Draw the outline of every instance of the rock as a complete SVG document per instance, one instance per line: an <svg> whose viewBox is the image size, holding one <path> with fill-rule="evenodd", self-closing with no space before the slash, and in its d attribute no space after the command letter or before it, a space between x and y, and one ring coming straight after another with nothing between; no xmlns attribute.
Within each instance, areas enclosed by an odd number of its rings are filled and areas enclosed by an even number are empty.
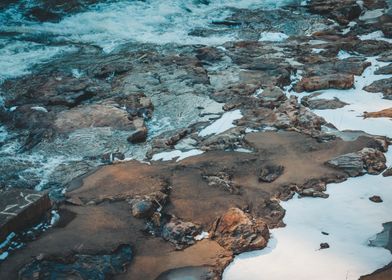
<svg viewBox="0 0 392 280"><path fill-rule="evenodd" d="M313 110L317 110L334 109L341 108L349 104L344 102L339 99L335 97L335 98L331 100L325 99L310 99L307 97L303 97L301 100L301 104Z"/></svg>
<svg viewBox="0 0 392 280"><path fill-rule="evenodd" d="M174 244L179 248L184 248L182 247L191 245L195 243L194 237L198 235L201 231L200 227L190 222L184 222L179 219L175 217L172 217L169 222L164 225L162 229L162 238Z"/></svg>
<svg viewBox="0 0 392 280"><path fill-rule="evenodd" d="M369 197L369 200L375 203L382 203L383 201L381 197L376 195L375 195L371 197Z"/></svg>
<svg viewBox="0 0 392 280"><path fill-rule="evenodd" d="M365 7L369 10L383 9L388 7L388 5L385 0L365 0L363 1L364 7Z"/></svg>
<svg viewBox="0 0 392 280"><path fill-rule="evenodd" d="M62 257L39 255L31 262L23 267L19 272L19 279L23 280L36 279L56 279L60 278L67 279L105 279L109 275L113 276L124 272L126 265L130 263L134 256L132 249L130 245L121 245L112 252L93 254L73 254L69 256Z"/></svg>
<svg viewBox="0 0 392 280"><path fill-rule="evenodd" d="M349 176L353 177L363 175L366 171L367 173L376 175L381 173L382 171L386 169L386 159L384 154L378 150L371 148L365 148L360 151L355 153L351 153L340 156L331 160L326 163L328 165L342 170L346 172Z"/></svg>
<svg viewBox="0 0 392 280"><path fill-rule="evenodd" d="M131 209L132 215L136 218L147 218L151 217L155 210L154 205L151 201L147 200L136 200L131 203Z"/></svg>
<svg viewBox="0 0 392 280"><path fill-rule="evenodd" d="M379 75L388 75L392 74L392 63L388 65L380 68L375 71L374 74Z"/></svg>
<svg viewBox="0 0 392 280"><path fill-rule="evenodd" d="M231 208L215 222L213 229L212 239L216 240L223 247L233 251L236 254L250 250L261 249L265 247L269 238L269 231L265 222L257 218L253 218L248 214L244 213L240 208Z"/></svg>
<svg viewBox="0 0 392 280"><path fill-rule="evenodd" d="M260 182L265 182L270 183L274 181L283 174L284 170L284 166L278 165L269 165L262 167L261 170L260 169L258 178Z"/></svg>
<svg viewBox="0 0 392 280"><path fill-rule="evenodd" d="M351 153L340 156L339 156L327 162L327 165L340 169L346 172L349 176L353 177L361 175L364 173L364 164L362 158L362 156L357 153Z"/></svg>
<svg viewBox="0 0 392 280"><path fill-rule="evenodd" d="M288 99L287 98L283 91L280 88L276 87L266 87L260 95L259 98L261 102L262 106L265 106L273 108L279 105L279 103L284 101Z"/></svg>
<svg viewBox="0 0 392 280"><path fill-rule="evenodd" d="M326 15L331 18L337 20L341 24L347 24L351 21L359 17L362 11L360 5L354 0L310 0L307 6L311 12L319 14Z"/></svg>
<svg viewBox="0 0 392 280"><path fill-rule="evenodd" d="M200 145L202 150L206 151L213 150L219 150L234 149L238 147L238 146L242 146L243 138L245 134L245 129L242 127L234 127L222 133L215 135L209 137L203 141L202 141Z"/></svg>
<svg viewBox="0 0 392 280"><path fill-rule="evenodd" d="M378 150L371 148L363 148L359 153L361 156L364 163L364 167L367 171L370 174L377 175L387 168L386 163L386 159L384 154Z"/></svg>
<svg viewBox="0 0 392 280"><path fill-rule="evenodd" d="M202 179L206 180L209 186L217 188L222 189L231 193L235 194L239 194L240 192L239 186L234 183L231 179L230 175L224 172L219 172L219 173L211 175L204 175Z"/></svg>
<svg viewBox="0 0 392 280"><path fill-rule="evenodd" d="M362 54L368 56L374 56L382 54L389 51L392 47L392 44L388 42L380 40L359 40L353 42L352 51L354 51Z"/></svg>
<svg viewBox="0 0 392 280"><path fill-rule="evenodd" d="M138 129L131 134L127 139L129 142L135 144L145 142L147 138L147 128L145 127L143 128Z"/></svg>
<svg viewBox="0 0 392 280"><path fill-rule="evenodd" d="M384 99L387 99L392 100L392 78L386 78L388 79L384 79L378 80L374 82L368 86L364 87L364 91L365 90L369 92L376 93L380 92L383 93L384 97Z"/></svg>
<svg viewBox="0 0 392 280"><path fill-rule="evenodd" d="M325 89L348 89L354 87L354 75L348 74L331 74L329 75L320 76L306 77L302 78L300 82L295 86L295 92L301 92L306 91L308 92Z"/></svg>
<svg viewBox="0 0 392 280"><path fill-rule="evenodd" d="M328 243L321 243L320 246L320 250L325 249L331 248L330 247Z"/></svg>
<svg viewBox="0 0 392 280"><path fill-rule="evenodd" d="M392 176L392 168L388 168L382 175L385 177L387 177Z"/></svg>
<svg viewBox="0 0 392 280"><path fill-rule="evenodd" d="M381 25L381 29L385 37L390 38L392 38L392 22L387 22L389 23L384 23Z"/></svg>
<svg viewBox="0 0 392 280"><path fill-rule="evenodd" d="M392 118L392 108L388 108L377 112L364 112L364 118Z"/></svg>
<svg viewBox="0 0 392 280"><path fill-rule="evenodd" d="M75 130L83 128L98 127L110 127L115 129L124 130L133 130L132 122L128 119L128 115L126 111L111 105L100 105L93 105L79 106L74 108L70 110L60 112L57 116L55 122L55 126L58 131L63 133L67 133Z"/></svg>
<svg viewBox="0 0 392 280"><path fill-rule="evenodd" d="M40 221L45 213L51 208L51 203L47 193L41 193L31 190L10 189L5 191L0 191L0 240L3 241L10 233L24 230L34 225Z"/></svg>
<svg viewBox="0 0 392 280"><path fill-rule="evenodd" d="M323 192L326 191L326 183L320 180L310 180L304 184L301 189L298 193L302 196L315 197L327 198L330 196L327 194Z"/></svg>

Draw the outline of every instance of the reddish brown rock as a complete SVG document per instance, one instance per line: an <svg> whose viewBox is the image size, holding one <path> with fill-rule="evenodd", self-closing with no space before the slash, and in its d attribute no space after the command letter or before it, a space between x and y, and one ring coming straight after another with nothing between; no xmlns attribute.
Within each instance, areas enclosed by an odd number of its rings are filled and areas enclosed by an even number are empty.
<svg viewBox="0 0 392 280"><path fill-rule="evenodd" d="M216 221L213 230L213 239L217 241L222 246L229 249L238 254L245 251L257 249L261 249L265 247L269 238L269 231L266 223L259 219L255 219L238 208L231 208L222 216Z"/></svg>
<svg viewBox="0 0 392 280"><path fill-rule="evenodd" d="M364 112L364 118L392 118L392 108L388 108L377 112Z"/></svg>
<svg viewBox="0 0 392 280"><path fill-rule="evenodd" d="M341 24L347 24L351 21L359 17L361 13L361 7L357 3L357 1L353 0L311 0L308 6L309 10L314 13L325 15L332 18L336 20Z"/></svg>
<svg viewBox="0 0 392 280"><path fill-rule="evenodd" d="M353 87L354 83L354 75L348 74L332 74L328 75L320 76L306 77L302 78L300 82L295 86L295 91L298 92L308 91L308 92L325 89L348 89Z"/></svg>

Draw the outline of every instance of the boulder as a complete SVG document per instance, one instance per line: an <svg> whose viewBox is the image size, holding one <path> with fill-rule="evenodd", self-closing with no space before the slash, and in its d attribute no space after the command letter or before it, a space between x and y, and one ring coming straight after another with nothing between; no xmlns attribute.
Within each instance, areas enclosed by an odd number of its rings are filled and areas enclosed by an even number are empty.
<svg viewBox="0 0 392 280"><path fill-rule="evenodd" d="M374 72L377 75L388 75L392 74L392 63L390 64L385 66L378 69Z"/></svg>
<svg viewBox="0 0 392 280"><path fill-rule="evenodd" d="M223 247L233 251L236 254L250 250L261 249L265 247L269 238L269 231L265 222L258 218L253 218L248 214L244 213L240 208L230 208L227 212L220 217L214 224L212 238L218 242Z"/></svg>
<svg viewBox="0 0 392 280"><path fill-rule="evenodd" d="M364 112L363 118L392 118L392 108L388 108L377 112Z"/></svg>
<svg viewBox="0 0 392 280"><path fill-rule="evenodd" d="M344 102L339 99L335 97L335 98L331 100L329 99L314 99L305 97L301 99L301 104L313 110L317 110L336 109L341 108L349 104Z"/></svg>
<svg viewBox="0 0 392 280"><path fill-rule="evenodd" d="M353 177L362 175L367 172L367 173L376 175L381 173L382 171L386 169L386 159L384 154L380 151L373 148L365 148L360 151L355 153L351 153L339 156L333 159L328 161L326 164L332 167L340 169L347 173L349 176Z"/></svg>
<svg viewBox="0 0 392 280"><path fill-rule="evenodd" d="M194 237L200 234L201 230L199 226L191 222L185 222L175 217L172 217L169 222L168 222L163 226L161 234L162 238L176 245L176 247L181 248L191 245L195 243L195 239Z"/></svg>
<svg viewBox="0 0 392 280"><path fill-rule="evenodd" d="M354 0L311 0L307 5L310 11L314 13L325 15L337 21L341 24L347 24L351 21L357 18L361 15L362 10L359 4Z"/></svg>
<svg viewBox="0 0 392 280"><path fill-rule="evenodd" d="M1 199L0 200L0 241L3 241L10 233L24 230L36 224L42 219L44 215L51 207L51 203L48 194L30 190L12 189L0 192Z"/></svg>
<svg viewBox="0 0 392 280"><path fill-rule="evenodd" d="M305 77L301 79L299 83L295 87L295 92L302 92L306 91L308 92L320 90L325 89L348 89L354 87L354 75L350 74L328 74L330 75L319 76Z"/></svg>
<svg viewBox="0 0 392 280"><path fill-rule="evenodd" d="M366 91L374 93L383 93L384 97L384 99L387 99L392 100L392 78L386 78L388 79L383 79L375 81L371 84L363 88L366 90Z"/></svg>
<svg viewBox="0 0 392 280"><path fill-rule="evenodd" d="M349 154L342 155L335 158L327 162L327 165L340 169L347 173L349 176L353 177L361 175L364 173L364 164L362 158L362 156L357 153L347 153Z"/></svg>
<svg viewBox="0 0 392 280"><path fill-rule="evenodd" d="M381 152L380 151L373 148L363 148L359 153L360 157L361 156L364 163L364 166L368 173L371 174L377 175L379 174L387 168L385 155Z"/></svg>

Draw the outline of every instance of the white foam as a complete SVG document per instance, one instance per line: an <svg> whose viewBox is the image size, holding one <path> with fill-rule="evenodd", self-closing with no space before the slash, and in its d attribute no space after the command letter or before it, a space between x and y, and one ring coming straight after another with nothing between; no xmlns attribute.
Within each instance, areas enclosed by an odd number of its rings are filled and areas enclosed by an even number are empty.
<svg viewBox="0 0 392 280"><path fill-rule="evenodd" d="M235 110L233 111L227 112L222 115L223 116L199 132L198 136L204 137L210 135L219 134L226 131L231 128L236 127L233 123L233 121L243 118L240 110Z"/></svg>
<svg viewBox="0 0 392 280"><path fill-rule="evenodd" d="M141 1L123 0L112 3L106 3L97 5L91 10L66 17L58 23L52 23L48 22L42 23L26 22L22 25L11 25L0 27L1 31L29 34L46 34L55 38L59 41L66 41L90 43L100 46L105 50L109 52L119 44L132 41L156 43L160 44L169 43L193 44L197 43L204 44L220 44L234 39L235 30L230 34L219 34L208 36L195 36L189 35L191 31L200 28L204 28L214 21L223 20L233 12L233 8L242 9L248 9L263 8L268 9L277 8L296 0L246 0L242 1L230 0L222 0L208 1L208 5L200 1L194 1L174 0L170 1L160 0L151 0Z"/></svg>
<svg viewBox="0 0 392 280"><path fill-rule="evenodd" d="M262 32L260 35L259 41L277 42L281 42L284 41L290 37L285 34L280 32Z"/></svg>
<svg viewBox="0 0 392 280"><path fill-rule="evenodd" d="M24 42L20 41L16 42L12 42L0 39L0 83L6 79L23 75L30 73L30 68L34 65L48 61L55 56L64 53L72 52L76 50L76 48L71 46L46 46L41 44L30 42Z"/></svg>

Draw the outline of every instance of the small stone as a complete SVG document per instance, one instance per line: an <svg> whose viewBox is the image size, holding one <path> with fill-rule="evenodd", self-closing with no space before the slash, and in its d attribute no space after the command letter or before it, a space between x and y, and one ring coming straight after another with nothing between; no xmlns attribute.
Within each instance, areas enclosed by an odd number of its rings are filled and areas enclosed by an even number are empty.
<svg viewBox="0 0 392 280"><path fill-rule="evenodd" d="M284 166L278 165L268 165L266 166L261 168L260 172L259 173L259 181L264 182L270 183L274 181L283 174L284 170Z"/></svg>
<svg viewBox="0 0 392 280"><path fill-rule="evenodd" d="M376 195L375 195L371 197L370 196L369 200L375 203L382 203L383 201L381 197Z"/></svg>
<svg viewBox="0 0 392 280"><path fill-rule="evenodd" d="M138 200L140 201L133 202L132 205L131 211L133 216L136 218L147 218L151 216L154 212L154 205L151 201L147 200Z"/></svg>
<svg viewBox="0 0 392 280"><path fill-rule="evenodd" d="M392 176L392 167L391 167L387 169L382 175L385 177L387 177Z"/></svg>
<svg viewBox="0 0 392 280"><path fill-rule="evenodd" d="M324 235L329 235L329 233L327 232L322 231L321 233Z"/></svg>
<svg viewBox="0 0 392 280"><path fill-rule="evenodd" d="M321 243L320 246L320 250L325 249L331 248L330 247L328 243Z"/></svg>

